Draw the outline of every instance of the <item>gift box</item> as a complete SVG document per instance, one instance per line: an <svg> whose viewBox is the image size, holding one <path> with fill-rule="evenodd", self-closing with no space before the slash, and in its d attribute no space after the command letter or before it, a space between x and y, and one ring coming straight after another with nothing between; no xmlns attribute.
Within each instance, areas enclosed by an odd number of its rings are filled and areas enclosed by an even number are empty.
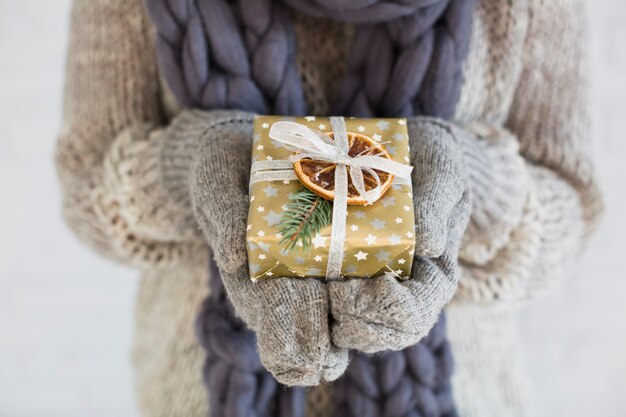
<svg viewBox="0 0 626 417"><path fill-rule="evenodd" d="M365 161L373 164L378 177L373 179L371 168L357 168L364 178L360 182L350 162L345 162L349 185L347 189L348 206L341 202L340 182L333 184L336 166L329 160L320 161L316 172L307 177L306 169L298 170L295 166L299 160L302 166L318 157L295 159L309 153L294 151L293 143L300 147L301 131L310 137L312 131L327 145L336 139L337 118L307 117L256 116L254 126L250 191L250 204L247 229L247 244L249 267L252 280L267 279L275 277L372 277L388 274L400 279L407 279L410 275L414 251L414 212L410 176L408 135L405 119L382 118L378 119L342 118L343 128L351 145L359 138L365 141L364 150L354 155L356 159L368 153L372 155ZM387 159L402 165L403 179L398 172L388 181L391 174L378 170L378 161L383 153ZM359 202L359 189L363 189L365 183L367 193L360 194L370 200ZM326 188L329 194L337 193L335 202L332 196L324 195ZM324 143L318 141L318 147L327 149ZM389 186L383 191L385 181ZM362 164L363 159L353 165Z"/></svg>

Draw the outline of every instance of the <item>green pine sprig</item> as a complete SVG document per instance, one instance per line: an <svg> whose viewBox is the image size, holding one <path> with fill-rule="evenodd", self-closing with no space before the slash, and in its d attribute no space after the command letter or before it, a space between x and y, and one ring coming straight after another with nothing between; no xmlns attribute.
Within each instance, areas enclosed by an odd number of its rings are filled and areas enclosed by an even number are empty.
<svg viewBox="0 0 626 417"><path fill-rule="evenodd" d="M313 236L331 223L332 215L332 203L329 201L315 194L307 188L302 189L288 196L291 202L287 204L280 223L278 229L282 236L281 244L285 243L288 250L292 250L302 243L303 250L306 251L311 247Z"/></svg>

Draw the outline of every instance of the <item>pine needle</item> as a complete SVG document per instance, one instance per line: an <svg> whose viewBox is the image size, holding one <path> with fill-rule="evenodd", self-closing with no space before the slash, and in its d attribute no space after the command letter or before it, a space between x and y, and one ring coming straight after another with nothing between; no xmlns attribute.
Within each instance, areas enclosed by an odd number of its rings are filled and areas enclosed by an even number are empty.
<svg viewBox="0 0 626 417"><path fill-rule="evenodd" d="M313 237L322 229L331 223L332 215L332 203L324 198L318 196L308 189L304 188L288 196L291 202L287 204L280 223L278 229L282 236L281 243L286 243L287 250L292 250L301 244L304 251L309 250L311 246Z"/></svg>

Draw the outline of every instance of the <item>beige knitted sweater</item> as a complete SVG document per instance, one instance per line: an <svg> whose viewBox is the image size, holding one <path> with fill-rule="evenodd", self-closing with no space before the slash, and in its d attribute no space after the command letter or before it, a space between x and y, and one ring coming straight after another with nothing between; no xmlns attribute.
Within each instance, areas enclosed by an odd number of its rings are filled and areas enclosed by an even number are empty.
<svg viewBox="0 0 626 417"><path fill-rule="evenodd" d="M581 46L583 30L580 0L482 0L476 10L471 46L461 98L454 122L477 133L488 163L470 174L475 203L460 255L462 269L457 297L448 307L449 334L458 366L453 387L461 416L526 416L531 413L519 353L519 342L515 322L517 306L551 284L576 257L594 227L601 205L589 157ZM201 378L203 351L195 340L193 325L199 305L206 294L208 250L185 197L166 193L161 154L169 139L165 128L181 111L159 78L153 47L153 33L140 0L74 0L69 50L64 118L56 155L58 171L63 190L65 217L78 236L104 256L142 269L137 305L134 356L139 404L145 415L199 417L207 414L206 394ZM311 113L324 114L341 69L331 63L343 60L351 31L348 26L327 22L322 30L315 30L309 18L296 17L299 51L304 43L319 53L297 56ZM329 394L322 388L311 391L317 406L310 409L310 415L324 417Z"/></svg>

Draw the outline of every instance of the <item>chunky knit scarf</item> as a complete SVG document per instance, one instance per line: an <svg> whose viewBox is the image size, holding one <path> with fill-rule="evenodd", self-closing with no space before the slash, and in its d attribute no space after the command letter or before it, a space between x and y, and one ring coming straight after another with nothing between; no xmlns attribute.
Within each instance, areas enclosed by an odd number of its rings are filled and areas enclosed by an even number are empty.
<svg viewBox="0 0 626 417"><path fill-rule="evenodd" d="M287 4L274 0L147 0L148 9L158 31L157 48L159 64L167 82L183 106L210 109L243 109L262 114L302 115L307 112L303 92L295 62L295 37ZM357 31L349 60L348 73L339 90L333 114L367 117L428 115L449 118L459 97L463 61L467 55L473 0L284 0L288 5L303 13L357 23Z"/></svg>
<svg viewBox="0 0 626 417"><path fill-rule="evenodd" d="M363 117L398 117L424 115L451 118L460 94L463 62L468 53L473 0L146 0L150 16L157 30L157 51L160 71L182 106L209 109L238 109L264 114L305 115L306 109L303 88L296 68L295 39L289 8L308 15L355 23L356 31L348 62L347 72L339 87L332 110L332 114ZM446 336L443 316L426 338L416 345L401 352L388 352L371 357L355 353L345 376L333 384L336 416L407 417L420 415L448 417L456 416L450 386L452 359ZM232 313L215 269L211 296L206 300L198 321L198 335L208 354L204 375L209 391L212 416L261 416L304 417L304 392L302 388L279 388L259 364L253 335Z"/></svg>

